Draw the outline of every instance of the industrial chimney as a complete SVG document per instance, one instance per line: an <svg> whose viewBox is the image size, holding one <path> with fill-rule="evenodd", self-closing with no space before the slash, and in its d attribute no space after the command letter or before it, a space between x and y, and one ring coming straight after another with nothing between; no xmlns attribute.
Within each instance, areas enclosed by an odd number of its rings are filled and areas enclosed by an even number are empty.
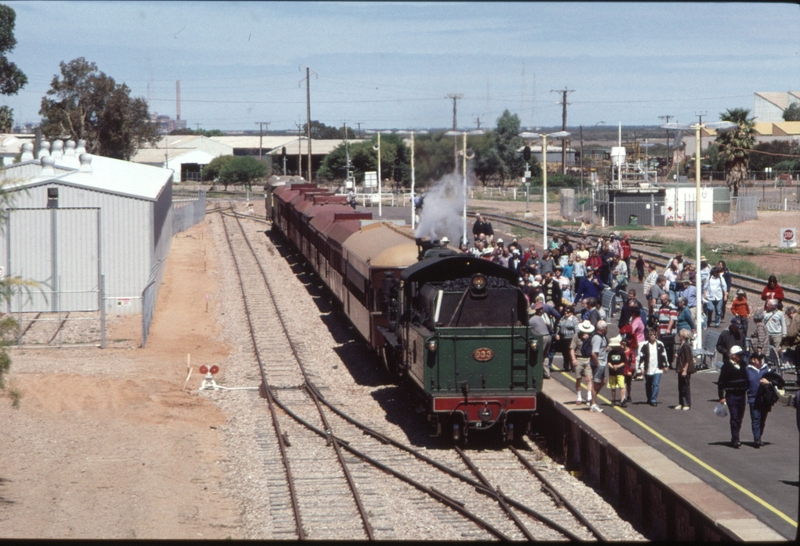
<svg viewBox="0 0 800 546"><path fill-rule="evenodd" d="M176 80L176 103L177 101L176 110L176 120L180 120L180 114L181 116L180 107L180 80Z"/></svg>

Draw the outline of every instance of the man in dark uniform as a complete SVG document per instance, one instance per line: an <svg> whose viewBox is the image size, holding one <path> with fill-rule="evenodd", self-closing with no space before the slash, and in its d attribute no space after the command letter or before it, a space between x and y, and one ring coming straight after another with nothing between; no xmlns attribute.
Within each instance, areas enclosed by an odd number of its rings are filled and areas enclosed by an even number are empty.
<svg viewBox="0 0 800 546"><path fill-rule="evenodd" d="M739 346L735 346L730 349L730 360L722 366L718 382L718 390L719 402L727 405L730 417L731 447L738 449L741 445L739 436L747 400L747 392L748 382L745 363L743 362L744 350Z"/></svg>
<svg viewBox="0 0 800 546"><path fill-rule="evenodd" d="M734 317L731 321L729 328L721 333L716 344L716 350L722 355L723 363L730 362L730 350L735 346L743 347L747 344L741 328L741 321L738 317Z"/></svg>

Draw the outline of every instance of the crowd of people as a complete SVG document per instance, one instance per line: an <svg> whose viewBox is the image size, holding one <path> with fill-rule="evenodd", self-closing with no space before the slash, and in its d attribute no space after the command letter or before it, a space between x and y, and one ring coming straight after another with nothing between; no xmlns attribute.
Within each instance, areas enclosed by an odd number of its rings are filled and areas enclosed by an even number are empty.
<svg viewBox="0 0 800 546"><path fill-rule="evenodd" d="M730 311L730 325L720 333L716 348L723 358L719 384L721 402L725 402L731 414L731 445L738 447L744 404L749 404L755 447L760 447L769 406L763 393L779 383L767 364L767 353L780 355L784 349L800 371L800 315L794 307L783 308L784 292L773 275L761 293L763 308L751 309L745 292L739 288L731 299L731 273L724 260L713 266L701 255L699 268L678 252L665 269L647 262L640 253L633 262L629 235L616 233L591 239L585 230L575 242L565 235L555 235L544 249L531 244L526 248L514 237L508 244L495 235L491 223L478 215L473 228L473 245L465 250L480 258L494 261L519 273L519 284L529 302L530 328L544 337L544 378L550 378L555 353L561 354L564 370L575 374L576 403L589 405L591 412L603 412L597 403L599 393L608 383L612 405L628 406L634 380L644 380L645 402L656 408L662 375L674 371L678 381L678 401L675 410L688 411L691 407L691 378L695 371L695 346L698 320L704 328L720 329ZM601 302L602 293L609 286L623 299L618 324L620 335L608 339L608 319ZM633 274L643 286L643 301L638 300L636 290L627 287ZM696 281L699 273L701 293L697 294ZM582 383L586 383L586 400L582 393Z"/></svg>

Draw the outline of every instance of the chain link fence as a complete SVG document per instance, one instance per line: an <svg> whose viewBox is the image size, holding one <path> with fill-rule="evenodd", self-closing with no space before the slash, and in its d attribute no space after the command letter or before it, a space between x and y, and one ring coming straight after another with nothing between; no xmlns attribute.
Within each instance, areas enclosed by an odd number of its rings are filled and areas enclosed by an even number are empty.
<svg viewBox="0 0 800 546"><path fill-rule="evenodd" d="M201 189L196 191L182 191L173 193L173 235L187 230L204 219L206 210L206 191ZM167 260L160 260L152 270L146 286L142 293L142 349L146 346L153 317L159 287L162 280Z"/></svg>
<svg viewBox="0 0 800 546"><path fill-rule="evenodd" d="M183 191L173 193L173 235L184 231L203 220L205 216L206 206L206 190L201 190L189 192Z"/></svg>
<svg viewBox="0 0 800 546"><path fill-rule="evenodd" d="M734 225L749 220L757 219L758 217L759 198L754 195L752 196L747 196L731 197L730 217L729 224Z"/></svg>

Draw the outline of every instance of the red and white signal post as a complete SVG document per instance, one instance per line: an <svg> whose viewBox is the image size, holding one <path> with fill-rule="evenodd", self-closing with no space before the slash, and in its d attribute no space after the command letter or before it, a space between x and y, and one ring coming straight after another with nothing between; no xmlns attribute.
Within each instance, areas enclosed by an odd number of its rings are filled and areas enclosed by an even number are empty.
<svg viewBox="0 0 800 546"><path fill-rule="evenodd" d="M221 388L215 383L214 376L219 372L219 368L216 364L209 367L205 365L201 365L199 368L199 372L205 376L200 388L200 390L218 390Z"/></svg>

